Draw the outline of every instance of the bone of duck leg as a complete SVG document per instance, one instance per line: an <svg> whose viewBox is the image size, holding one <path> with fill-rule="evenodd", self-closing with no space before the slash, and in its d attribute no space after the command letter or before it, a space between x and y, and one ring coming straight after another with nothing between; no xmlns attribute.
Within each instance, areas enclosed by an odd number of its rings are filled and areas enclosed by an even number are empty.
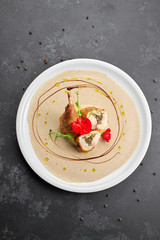
<svg viewBox="0 0 160 240"><path fill-rule="evenodd" d="M72 94L68 93L68 102L69 102L67 106L65 107L65 111L62 115L60 119L60 129L63 134L69 133L74 134L72 130L71 124L76 121L77 121L78 116L77 114L74 106L71 99L71 95Z"/></svg>

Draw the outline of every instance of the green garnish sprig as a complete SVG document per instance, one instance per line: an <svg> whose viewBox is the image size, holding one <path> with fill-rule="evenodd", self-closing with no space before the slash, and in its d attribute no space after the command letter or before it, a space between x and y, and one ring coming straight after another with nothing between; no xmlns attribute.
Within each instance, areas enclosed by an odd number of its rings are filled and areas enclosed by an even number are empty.
<svg viewBox="0 0 160 240"><path fill-rule="evenodd" d="M77 112L78 116L80 116L81 118L82 114L80 110L79 99L79 91L76 92L77 98L77 102L76 100L75 104L77 108Z"/></svg>
<svg viewBox="0 0 160 240"><path fill-rule="evenodd" d="M59 132L54 131L50 130L49 135L55 134L55 141L58 137L62 137L68 139L66 140L71 140L73 137L73 135L69 133L63 134L62 134Z"/></svg>

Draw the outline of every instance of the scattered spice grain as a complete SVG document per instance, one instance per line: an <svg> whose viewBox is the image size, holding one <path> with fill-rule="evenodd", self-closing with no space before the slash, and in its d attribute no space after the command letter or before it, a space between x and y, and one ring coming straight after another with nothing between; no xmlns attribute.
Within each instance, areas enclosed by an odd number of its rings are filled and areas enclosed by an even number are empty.
<svg viewBox="0 0 160 240"><path fill-rule="evenodd" d="M45 57L44 62L46 65L48 61Z"/></svg>
<svg viewBox="0 0 160 240"><path fill-rule="evenodd" d="M118 221L121 222L122 220L122 218L118 218Z"/></svg>

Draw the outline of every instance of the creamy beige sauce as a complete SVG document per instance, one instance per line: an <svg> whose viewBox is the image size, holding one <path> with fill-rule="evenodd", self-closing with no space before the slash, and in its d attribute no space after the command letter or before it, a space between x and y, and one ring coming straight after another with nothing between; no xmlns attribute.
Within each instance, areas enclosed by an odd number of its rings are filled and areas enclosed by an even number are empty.
<svg viewBox="0 0 160 240"><path fill-rule="evenodd" d="M95 181L106 176L120 167L128 160L135 150L139 140L140 130L139 117L134 102L122 88L106 75L98 72L76 70L64 72L43 84L36 92L31 101L28 116L28 122L31 141L35 152L38 158L51 173L64 180L70 182L88 182ZM81 107L88 106L93 106L104 109L107 111L109 119L108 122L108 126L111 130L111 139L109 143L102 138L94 149L87 153L83 153L78 151L75 146L65 139L59 137L55 143L53 135L50 139L49 134L50 128L54 131L59 131L59 118L62 114L68 102L67 93L67 87L79 86L79 88L71 89L72 98L73 102L76 101L76 91L79 90L79 102Z"/></svg>

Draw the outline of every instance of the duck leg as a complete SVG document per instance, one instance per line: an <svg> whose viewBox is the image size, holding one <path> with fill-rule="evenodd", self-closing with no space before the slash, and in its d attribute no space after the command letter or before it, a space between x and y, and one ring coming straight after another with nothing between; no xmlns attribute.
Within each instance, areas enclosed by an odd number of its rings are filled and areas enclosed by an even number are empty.
<svg viewBox="0 0 160 240"><path fill-rule="evenodd" d="M68 91L68 103L66 107L65 106L65 111L60 118L60 129L63 134L70 133L74 135L73 131L72 130L71 124L76 121L77 121L78 116L76 112L75 108L72 102L71 95L70 91L69 93Z"/></svg>

